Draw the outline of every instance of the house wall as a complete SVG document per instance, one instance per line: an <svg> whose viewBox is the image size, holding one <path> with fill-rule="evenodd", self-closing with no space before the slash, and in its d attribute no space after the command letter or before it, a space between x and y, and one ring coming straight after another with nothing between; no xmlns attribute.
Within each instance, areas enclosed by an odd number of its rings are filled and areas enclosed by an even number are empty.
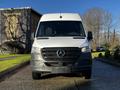
<svg viewBox="0 0 120 90"><path fill-rule="evenodd" d="M27 52L30 52L32 44L32 40L31 35L34 31L35 32L37 25L38 22L41 16L42 15L38 13L33 10L34 9L28 8L21 8L23 9L19 8L21 9L4 9L0 10L0 44L2 44L6 42L11 42L9 41L13 42L15 41L19 42L24 48L26 53Z"/></svg>

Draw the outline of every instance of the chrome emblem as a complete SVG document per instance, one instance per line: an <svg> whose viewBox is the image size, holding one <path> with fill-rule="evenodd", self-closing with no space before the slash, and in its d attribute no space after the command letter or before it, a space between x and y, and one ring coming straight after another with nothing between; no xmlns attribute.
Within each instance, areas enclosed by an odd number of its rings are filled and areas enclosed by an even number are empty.
<svg viewBox="0 0 120 90"><path fill-rule="evenodd" d="M56 55L57 53L57 57L61 58L65 56L65 51L61 49L59 49L58 51L57 49Z"/></svg>

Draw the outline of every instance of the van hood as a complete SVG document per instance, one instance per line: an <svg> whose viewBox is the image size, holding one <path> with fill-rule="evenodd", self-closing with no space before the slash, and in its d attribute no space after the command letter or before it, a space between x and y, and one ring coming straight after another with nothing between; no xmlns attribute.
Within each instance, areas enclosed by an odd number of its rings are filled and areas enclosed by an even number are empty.
<svg viewBox="0 0 120 90"><path fill-rule="evenodd" d="M33 45L33 47L43 48L46 47L81 47L88 46L88 40L86 38L82 39L75 39L72 37L49 37L48 39L44 38L39 38L41 39L37 38L39 39L35 38Z"/></svg>

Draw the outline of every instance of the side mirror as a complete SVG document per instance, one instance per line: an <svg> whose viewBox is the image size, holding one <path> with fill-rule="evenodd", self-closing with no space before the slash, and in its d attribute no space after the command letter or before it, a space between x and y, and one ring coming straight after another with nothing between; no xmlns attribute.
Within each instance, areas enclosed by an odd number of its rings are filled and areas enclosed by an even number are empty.
<svg viewBox="0 0 120 90"><path fill-rule="evenodd" d="M88 41L92 40L93 38L92 32L90 31L88 31L88 33L87 37Z"/></svg>

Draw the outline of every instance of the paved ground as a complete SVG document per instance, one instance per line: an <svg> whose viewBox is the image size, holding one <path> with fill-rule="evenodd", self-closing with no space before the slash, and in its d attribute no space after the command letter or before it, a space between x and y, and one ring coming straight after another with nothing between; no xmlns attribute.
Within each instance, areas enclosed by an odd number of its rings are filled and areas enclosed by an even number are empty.
<svg viewBox="0 0 120 90"><path fill-rule="evenodd" d="M75 77L57 76L49 75L44 78L46 79L40 80L32 80L30 66L26 66L26 67L22 69L18 72L0 83L0 90L120 90L120 68L111 66L111 65L106 64L99 61L94 61L93 64L93 72L92 79L90 80L85 80L84 78L80 77Z"/></svg>

